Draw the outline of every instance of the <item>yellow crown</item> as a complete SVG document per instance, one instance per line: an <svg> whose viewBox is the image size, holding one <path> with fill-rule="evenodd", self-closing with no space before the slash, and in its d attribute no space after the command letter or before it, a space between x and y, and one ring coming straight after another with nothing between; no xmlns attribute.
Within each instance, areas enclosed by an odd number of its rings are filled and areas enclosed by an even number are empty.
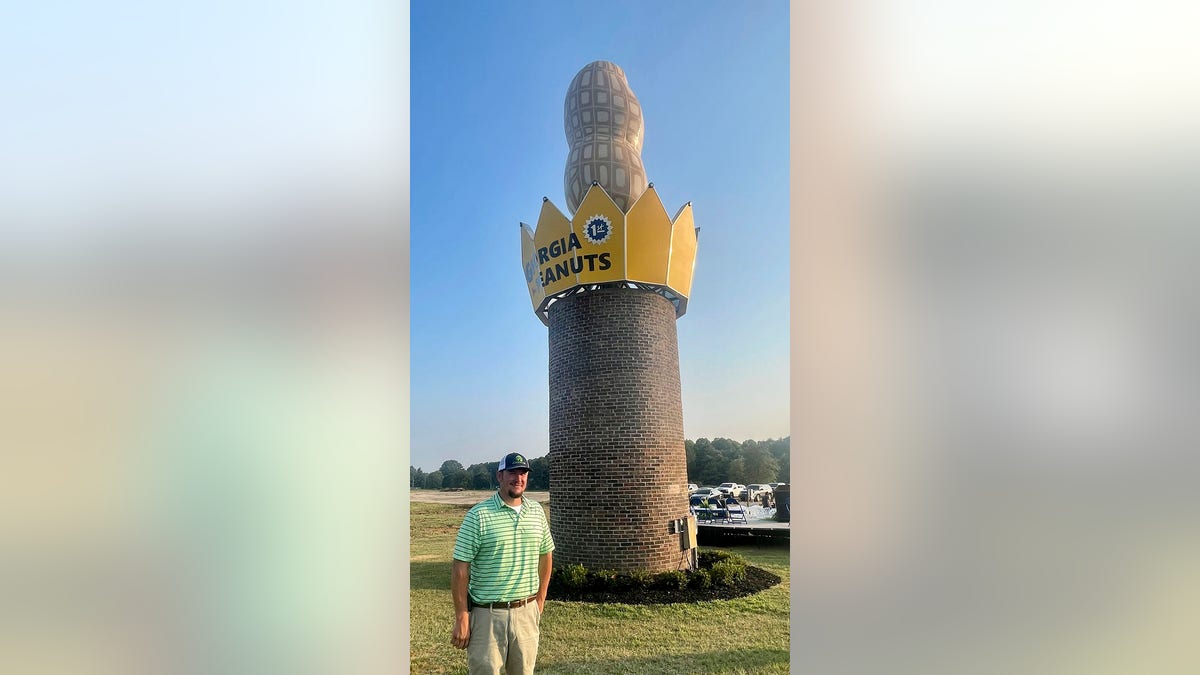
<svg viewBox="0 0 1200 675"><path fill-rule="evenodd" d="M598 183L592 183L573 217L569 219L545 198L535 231L521 222L523 268L533 308L542 322L548 325L548 308L556 301L571 294L611 286L620 286L650 290L666 297L675 305L677 318L685 313L692 282L697 246L697 230L694 226L691 203L686 204L670 219L652 183L625 213Z"/></svg>

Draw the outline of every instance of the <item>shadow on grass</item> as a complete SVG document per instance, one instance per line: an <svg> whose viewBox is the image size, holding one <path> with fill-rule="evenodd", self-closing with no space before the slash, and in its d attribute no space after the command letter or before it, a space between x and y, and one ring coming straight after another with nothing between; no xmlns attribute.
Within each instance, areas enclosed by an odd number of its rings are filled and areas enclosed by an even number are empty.
<svg viewBox="0 0 1200 675"><path fill-rule="evenodd" d="M544 665L539 662L538 671L550 674L615 673L694 672L716 673L731 672L758 673L773 666L786 670L789 663L789 651L781 649L750 649L662 656L603 661L560 662Z"/></svg>
<svg viewBox="0 0 1200 675"><path fill-rule="evenodd" d="M410 562L410 588L417 590L450 590L451 562Z"/></svg>

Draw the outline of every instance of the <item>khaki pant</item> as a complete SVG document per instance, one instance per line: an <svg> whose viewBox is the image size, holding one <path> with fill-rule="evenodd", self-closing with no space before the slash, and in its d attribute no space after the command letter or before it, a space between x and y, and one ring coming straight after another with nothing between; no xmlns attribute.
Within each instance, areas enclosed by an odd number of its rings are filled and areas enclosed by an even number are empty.
<svg viewBox="0 0 1200 675"><path fill-rule="evenodd" d="M540 633L540 613L536 600L515 609L495 609L484 607L473 607L470 614L470 638L467 650L469 671L470 675L497 675L503 671L507 675L533 675L537 656Z"/></svg>

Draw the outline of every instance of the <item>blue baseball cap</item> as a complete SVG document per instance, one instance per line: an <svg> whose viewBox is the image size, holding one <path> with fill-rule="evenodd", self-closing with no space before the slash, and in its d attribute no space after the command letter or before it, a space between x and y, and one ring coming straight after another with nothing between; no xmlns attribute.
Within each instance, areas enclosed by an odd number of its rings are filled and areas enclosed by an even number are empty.
<svg viewBox="0 0 1200 675"><path fill-rule="evenodd" d="M525 457L519 453L509 453L502 458L498 467L498 471L521 469L529 470L529 466Z"/></svg>

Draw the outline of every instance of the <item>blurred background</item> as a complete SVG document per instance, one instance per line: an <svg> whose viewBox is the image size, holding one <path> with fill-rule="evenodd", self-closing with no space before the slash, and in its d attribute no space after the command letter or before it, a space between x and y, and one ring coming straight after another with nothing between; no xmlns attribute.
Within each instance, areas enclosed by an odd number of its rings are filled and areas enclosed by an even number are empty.
<svg viewBox="0 0 1200 675"><path fill-rule="evenodd" d="M793 671L798 672L1028 673L1195 672L1200 652L1189 636L1200 623L1197 472L1198 368L1200 137L1200 51L1189 35L1200 14L1187 3L1003 3L871 2L835 9L792 6L793 258Z"/></svg>
<svg viewBox="0 0 1200 675"><path fill-rule="evenodd" d="M924 1L791 6L793 597L792 649L795 673L1190 673L1200 670L1200 552L1197 468L1200 102L1197 6L1167 1L951 3ZM408 437L408 137L408 5L377 2L111 3L56 1L2 10L0 74L6 104L0 146L0 672L25 673L389 673L408 660L404 643Z"/></svg>
<svg viewBox="0 0 1200 675"><path fill-rule="evenodd" d="M407 7L381 3L263 2L87 3L68 1L6 7L0 14L0 70L5 110L0 139L0 495L0 671L10 673L393 673L402 642L406 531L408 168Z"/></svg>

